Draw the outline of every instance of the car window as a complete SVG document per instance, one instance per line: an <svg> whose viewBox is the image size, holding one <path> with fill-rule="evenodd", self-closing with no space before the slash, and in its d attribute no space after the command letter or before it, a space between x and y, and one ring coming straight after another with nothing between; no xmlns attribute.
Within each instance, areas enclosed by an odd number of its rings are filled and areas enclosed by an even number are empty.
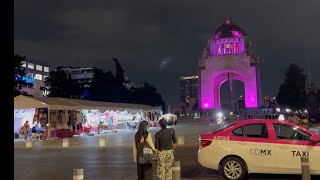
<svg viewBox="0 0 320 180"><path fill-rule="evenodd" d="M241 127L238 128L232 131L233 134L237 136L243 136L243 128Z"/></svg>
<svg viewBox="0 0 320 180"><path fill-rule="evenodd" d="M295 127L289 125L283 124L273 124L274 129L277 136L277 139L294 140L310 140L310 136L312 136L306 132L303 131Z"/></svg>
<svg viewBox="0 0 320 180"><path fill-rule="evenodd" d="M268 138L268 131L265 123L258 123L256 124L251 124L242 126L232 131L233 135L238 136L248 137L261 138Z"/></svg>
<svg viewBox="0 0 320 180"><path fill-rule="evenodd" d="M224 124L219 128L213 131L212 134L216 133L229 127L234 125L236 123L227 123L225 124Z"/></svg>

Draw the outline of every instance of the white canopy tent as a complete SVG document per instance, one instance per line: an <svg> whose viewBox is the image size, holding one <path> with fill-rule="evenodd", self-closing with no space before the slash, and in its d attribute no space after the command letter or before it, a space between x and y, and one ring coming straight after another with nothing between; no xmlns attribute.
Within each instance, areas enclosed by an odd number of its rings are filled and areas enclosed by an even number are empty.
<svg viewBox="0 0 320 180"><path fill-rule="evenodd" d="M135 110L139 111L141 110L145 111L160 112L162 111L160 107L155 107L147 105L134 104L118 103L105 102L74 99L70 99L54 97L44 98L38 98L23 96L21 95L14 98L14 109L19 109L42 108L46 108L54 110L71 110L90 109L94 109L98 110L102 112L109 110Z"/></svg>

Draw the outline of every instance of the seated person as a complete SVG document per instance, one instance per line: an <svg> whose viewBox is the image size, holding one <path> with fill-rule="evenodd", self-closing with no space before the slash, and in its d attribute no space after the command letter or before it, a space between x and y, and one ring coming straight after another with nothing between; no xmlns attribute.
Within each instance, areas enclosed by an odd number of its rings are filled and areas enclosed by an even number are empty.
<svg viewBox="0 0 320 180"><path fill-rule="evenodd" d="M34 125L31 130L32 139L35 139L36 137L37 129L36 131L36 126Z"/></svg>

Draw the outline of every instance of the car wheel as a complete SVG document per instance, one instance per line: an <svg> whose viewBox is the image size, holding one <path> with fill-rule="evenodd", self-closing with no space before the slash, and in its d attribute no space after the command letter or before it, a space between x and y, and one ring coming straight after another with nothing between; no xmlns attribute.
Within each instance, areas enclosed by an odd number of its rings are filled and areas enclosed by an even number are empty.
<svg viewBox="0 0 320 180"><path fill-rule="evenodd" d="M224 178L228 180L240 180L244 179L247 173L246 167L244 162L239 158L235 157L228 157L222 161L220 171Z"/></svg>

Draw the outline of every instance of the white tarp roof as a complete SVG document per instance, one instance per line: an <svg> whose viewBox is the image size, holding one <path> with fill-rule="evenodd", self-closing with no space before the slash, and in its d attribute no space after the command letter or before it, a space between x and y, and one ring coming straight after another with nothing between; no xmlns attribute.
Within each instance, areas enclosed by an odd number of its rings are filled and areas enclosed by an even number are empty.
<svg viewBox="0 0 320 180"><path fill-rule="evenodd" d="M155 107L147 105L134 104L118 103L104 102L98 101L94 101L75 99L70 99L55 97L39 98L29 97L20 95L14 98L14 109L18 109L41 108L47 108L55 110L69 110L92 109L96 109L103 112L109 110L134 110L153 111L160 112L162 108L158 107Z"/></svg>
<svg viewBox="0 0 320 180"><path fill-rule="evenodd" d="M177 117L177 115L170 113L168 113L161 116L170 117Z"/></svg>

